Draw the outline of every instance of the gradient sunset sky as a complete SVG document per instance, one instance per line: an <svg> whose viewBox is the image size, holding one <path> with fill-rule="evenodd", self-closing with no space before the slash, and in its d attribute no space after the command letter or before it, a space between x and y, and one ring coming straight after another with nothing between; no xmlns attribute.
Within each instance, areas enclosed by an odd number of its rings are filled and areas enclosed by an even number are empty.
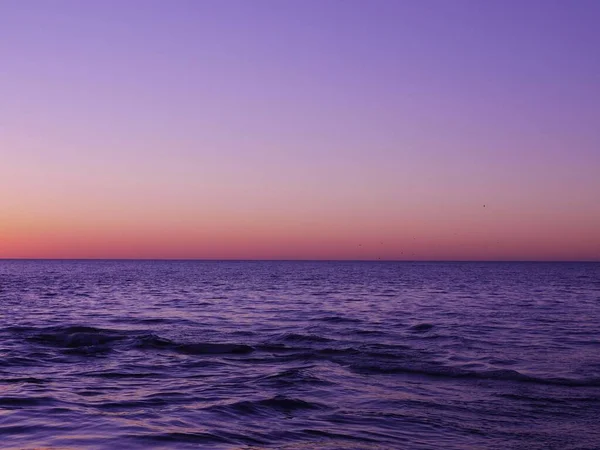
<svg viewBox="0 0 600 450"><path fill-rule="evenodd" d="M402 259L411 260L600 260L600 1L422 1L102 0L0 0L0 258Z"/></svg>

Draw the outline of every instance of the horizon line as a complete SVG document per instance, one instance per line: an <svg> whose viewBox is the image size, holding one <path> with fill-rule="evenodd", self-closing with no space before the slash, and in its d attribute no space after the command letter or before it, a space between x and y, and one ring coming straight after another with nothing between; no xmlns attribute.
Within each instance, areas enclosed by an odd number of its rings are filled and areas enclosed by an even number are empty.
<svg viewBox="0 0 600 450"><path fill-rule="evenodd" d="M263 259L223 258L219 259L211 258L106 258L52 258L42 257L38 258L24 257L0 257L0 261L127 261L186 262L361 262L384 263L600 263L600 259L562 260L513 259L515 260L503 259L477 260L467 259L434 259L430 260L408 259L286 259Z"/></svg>

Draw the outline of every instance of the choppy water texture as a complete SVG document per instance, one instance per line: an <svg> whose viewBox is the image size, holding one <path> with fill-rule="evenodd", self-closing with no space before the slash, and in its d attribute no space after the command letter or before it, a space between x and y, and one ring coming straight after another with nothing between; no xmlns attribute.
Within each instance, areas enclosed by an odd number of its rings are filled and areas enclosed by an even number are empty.
<svg viewBox="0 0 600 450"><path fill-rule="evenodd" d="M0 447L5 448L269 448L308 449L437 448L600 449L600 264L532 263L351 263L297 262L7 261L0 262Z"/></svg>

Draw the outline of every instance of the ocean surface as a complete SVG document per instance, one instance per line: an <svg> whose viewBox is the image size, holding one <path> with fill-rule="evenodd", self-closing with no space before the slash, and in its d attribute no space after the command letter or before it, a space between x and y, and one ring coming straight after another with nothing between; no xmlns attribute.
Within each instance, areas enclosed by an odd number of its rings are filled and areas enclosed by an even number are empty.
<svg viewBox="0 0 600 450"><path fill-rule="evenodd" d="M192 261L0 261L0 448L60 448L384 449L600 449L600 263L224 262Z"/></svg>

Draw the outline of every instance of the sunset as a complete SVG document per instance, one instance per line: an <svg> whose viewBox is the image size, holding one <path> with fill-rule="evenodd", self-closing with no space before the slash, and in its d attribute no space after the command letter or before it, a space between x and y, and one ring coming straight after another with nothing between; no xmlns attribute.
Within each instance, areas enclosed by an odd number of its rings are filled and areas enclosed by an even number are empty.
<svg viewBox="0 0 600 450"><path fill-rule="evenodd" d="M0 449L99 450L198 449L231 450L567 450L600 449L600 75L600 0L0 0Z"/></svg>
<svg viewBox="0 0 600 450"><path fill-rule="evenodd" d="M3 1L0 5L0 36L3 71L0 122L1 181L0 256L6 258L361 259L424 260L600 260L600 137L596 118L600 115L600 90L594 89L600 72L596 2L492 2L484 6L474 2L169 2Z"/></svg>

